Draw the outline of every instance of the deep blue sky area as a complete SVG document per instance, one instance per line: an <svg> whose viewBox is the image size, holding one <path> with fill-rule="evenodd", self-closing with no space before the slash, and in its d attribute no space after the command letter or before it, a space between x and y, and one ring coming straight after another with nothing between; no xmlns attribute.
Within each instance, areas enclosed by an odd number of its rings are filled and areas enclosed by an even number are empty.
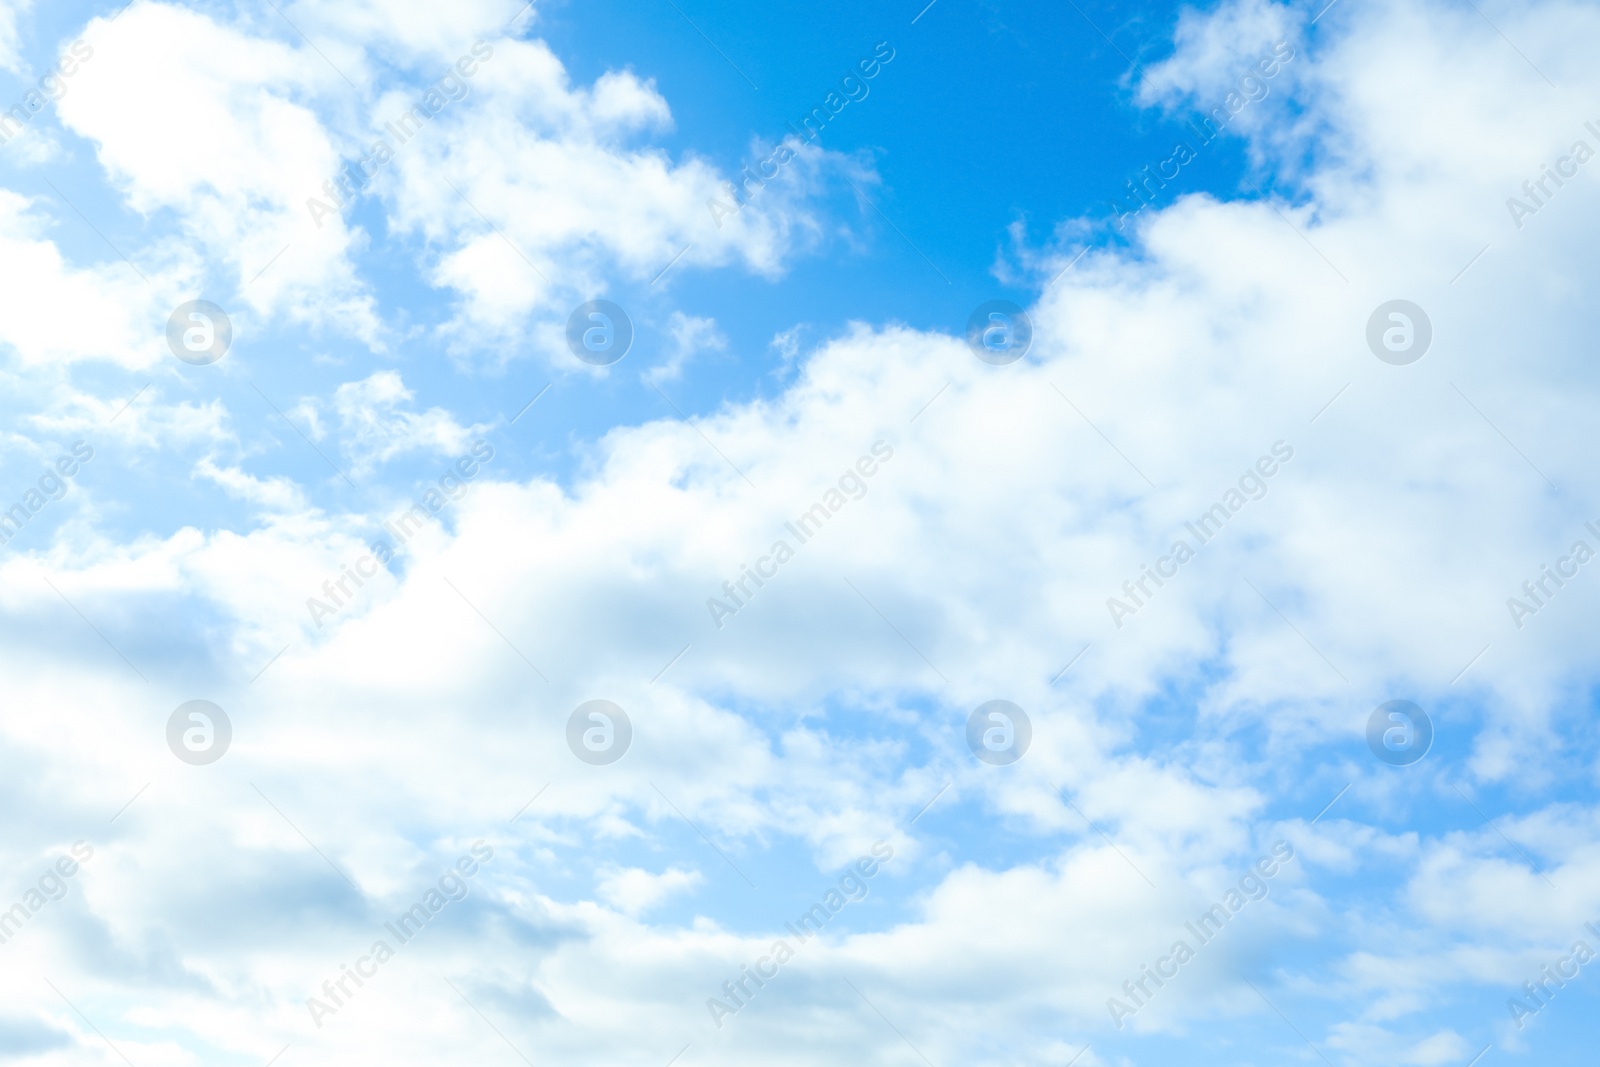
<svg viewBox="0 0 1600 1067"><path fill-rule="evenodd" d="M1032 247L1047 245L1057 223L1082 216L1103 221L1126 176L1169 154L1178 124L1132 104L1133 81L1127 56L1146 64L1167 54L1178 5L1001 4L938 0L912 24L921 4L778 4L763 10L706 0L599 2L545 6L533 30L550 42L580 83L622 66L653 79L673 109L677 129L665 142L675 154L698 153L731 172L748 159L751 137L776 140L796 118L818 104L852 63L884 40L896 50L865 99L846 108L820 139L828 149L870 157L884 182L867 193L904 237L845 189L844 215L870 237L863 251L836 245L794 266L784 284L679 277L673 284L715 311L719 302L765 320L774 330L740 340L762 342L790 322L810 322L826 334L843 321L899 319L915 326L960 329L973 305L997 295L1023 300L1029 292L1002 287L991 275L997 255L1012 253L1008 227L1023 220ZM1237 187L1237 157L1211 153L1174 191L1232 192Z"/></svg>
<svg viewBox="0 0 1600 1067"><path fill-rule="evenodd" d="M621 67L653 80L674 111L675 129L661 141L676 158L699 154L730 174L752 160L752 138L771 144L830 91L852 64L885 40L896 50L863 99L852 103L824 130L821 145L871 161L883 184L863 190L872 206L836 179L824 209L860 239L830 238L774 281L735 270L676 269L666 278L675 305L714 319L730 341L727 355L698 362L666 390L684 411L700 413L779 388L773 336L798 326L803 348L840 334L851 321L903 324L959 334L975 305L998 297L1029 305L1044 277L1021 271L1010 228L1021 221L1031 252L1057 248L1056 227L1081 218L1101 227L1090 239L1112 242L1110 202L1139 168L1169 156L1180 122L1134 104L1133 60L1145 65L1166 57L1180 8L1174 4L1005 4L939 0L934 5L818 3L751 6L703 0L596 3L545 5L527 31L547 40L580 85ZM1164 202L1185 191L1237 196L1244 154L1225 140L1200 155L1164 193ZM669 414L659 398L624 374L613 383L580 387L609 394L605 404L635 405L640 419ZM644 330L637 345L641 361L653 358L652 337ZM1009 286L995 277L1001 260L1015 268ZM574 415L586 405L576 397L564 412Z"/></svg>

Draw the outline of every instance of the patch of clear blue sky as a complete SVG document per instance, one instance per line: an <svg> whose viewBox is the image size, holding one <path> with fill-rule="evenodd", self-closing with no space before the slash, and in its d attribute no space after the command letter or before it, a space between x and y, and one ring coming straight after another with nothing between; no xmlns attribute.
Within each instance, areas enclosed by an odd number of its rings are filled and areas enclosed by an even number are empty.
<svg viewBox="0 0 1600 1067"><path fill-rule="evenodd" d="M838 2L760 8L703 0L543 4L530 31L549 41L579 84L621 67L653 80L672 108L676 127L662 141L673 156L702 155L730 175L752 161L752 137L771 143L827 95L854 62L885 40L896 50L863 99L846 107L819 139L824 148L869 158L882 183L865 189L875 208L837 180L823 210L864 238L859 245L836 238L793 260L778 281L731 269L674 268L654 289L620 283L612 295L648 322L633 353L605 384L573 379L559 384L526 432L548 461L610 420L628 422L667 416L672 410L637 378L639 370L666 353L659 332L667 305L715 320L729 341L727 352L704 357L662 389L686 412L709 412L727 401L777 393L786 381L773 336L798 327L803 351L859 321L958 332L977 303L999 297L1030 304L1039 278L1007 286L994 277L997 258L1015 259L1008 228L1021 221L1033 249L1051 245L1056 225L1080 217L1108 223L1111 201L1134 171L1169 154L1178 124L1133 104L1129 57L1145 63L1167 54L1178 6L1024 4L940 0L925 11L921 3L857 5ZM1243 155L1233 146L1221 145L1184 170L1176 191L1236 192Z"/></svg>
<svg viewBox="0 0 1600 1067"><path fill-rule="evenodd" d="M765 376L777 360L769 345L774 334L800 324L808 344L836 334L851 320L960 332L973 306L998 296L1029 304L1037 289L1004 285L993 276L997 257L1015 260L1008 226L1022 221L1032 248L1050 245L1055 225L1081 216L1104 223L1126 177L1169 155L1179 125L1132 103L1131 59L1146 63L1168 54L1177 5L1007 3L947 0L861 5L835 1L764 8L707 0L655 0L644 4L600 0L582 6L563 2L542 7L538 27L581 83L619 66L652 78L673 108L676 129L666 142L675 153L694 151L731 173L752 160L751 137L772 141L825 97L855 60L886 40L897 54L872 83L870 96L845 108L819 139L824 148L870 158L883 184L865 190L877 207L862 204L846 186L829 207L866 238L863 249L832 242L818 254L800 258L777 283L731 271L674 270L666 283L683 310L716 318L730 339L735 360L691 371L674 399L697 410L777 385ZM1227 149L1205 153L1171 191L1235 192L1242 157Z"/></svg>

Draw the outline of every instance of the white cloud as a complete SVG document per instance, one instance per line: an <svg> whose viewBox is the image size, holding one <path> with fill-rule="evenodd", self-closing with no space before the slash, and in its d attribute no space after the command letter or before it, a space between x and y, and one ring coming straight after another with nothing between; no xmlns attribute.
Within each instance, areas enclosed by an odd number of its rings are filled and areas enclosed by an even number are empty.
<svg viewBox="0 0 1600 1067"><path fill-rule="evenodd" d="M461 426L444 408L434 407L422 412L407 410L415 396L396 371L379 371L366 378L338 386L331 401L305 400L293 412L310 423L313 437L321 440L329 431L321 424L324 413L336 416L345 452L354 458L353 471L361 475L394 458L414 451L452 457L468 451L474 437L486 431L486 426Z"/></svg>
<svg viewBox="0 0 1600 1067"><path fill-rule="evenodd" d="M685 315L682 311L674 311L667 324L667 331L673 343L665 361L647 370L642 377L647 383L656 384L681 378L684 369L695 357L707 352L726 351L727 340L717 327L715 320L706 317Z"/></svg>
<svg viewBox="0 0 1600 1067"><path fill-rule="evenodd" d="M1253 70L1259 57L1273 55L1273 45L1284 40L1299 48L1303 43L1303 28L1309 17L1295 8L1267 0L1231 0L1206 13L1192 7L1181 10L1174 36L1174 52L1168 59L1145 68L1138 87L1140 101L1146 104L1159 102L1174 103L1185 98L1207 110L1221 103L1243 75L1262 72Z"/></svg>
<svg viewBox="0 0 1600 1067"><path fill-rule="evenodd" d="M635 916L661 902L673 894L685 892L701 884L704 880L700 872L671 867L658 874L639 868L618 869L603 874L597 888L600 897L624 913Z"/></svg>
<svg viewBox="0 0 1600 1067"><path fill-rule="evenodd" d="M33 8L33 0L0 0L0 68L19 72L23 69L20 57L21 38L18 23L19 19L26 16Z"/></svg>
<svg viewBox="0 0 1600 1067"><path fill-rule="evenodd" d="M164 318L157 293L171 288L170 281L154 287L114 254L92 267L80 269L66 262L48 236L44 205L0 188L0 340L24 366L50 365L90 359L106 360L131 368L147 367L164 357ZM61 225L79 221L67 205L57 208Z"/></svg>
<svg viewBox="0 0 1600 1067"><path fill-rule="evenodd" d="M135 213L175 212L187 241L139 251L144 260L179 263L193 288L207 263L218 264L237 290L236 329L274 315L352 336L377 349L388 344L372 294L354 266L369 240L342 209L329 215L330 183L386 137L397 158L380 168L372 189L390 207L394 231L421 235L438 250L424 267L432 284L461 292L461 313L445 332L460 343L485 346L528 331L529 315L547 316L604 289L608 272L646 281L677 258L679 269L733 265L772 276L822 232L806 200L825 172L847 166L842 157L804 146L748 207L719 221L708 202L727 199L724 174L698 157L674 161L642 138L671 126L670 110L653 83L626 70L605 72L589 86L572 86L565 68L544 43L499 36L500 5L481 3L446 16L382 2L342 6L303 2L288 11L312 38L308 44L273 20L231 26L174 4L139 3L113 21L93 20L83 35L94 51L59 104L62 123L94 144L96 156ZM414 143L403 144L386 128L422 99L422 89L379 89L367 49L375 39L391 41L425 84L453 78L468 94L429 122ZM471 77L456 73L462 60L474 66ZM546 206L536 213L520 209L530 200Z"/></svg>
<svg viewBox="0 0 1600 1067"><path fill-rule="evenodd" d="M204 457L196 464L195 472L198 476L216 483L231 495L274 510L292 512L305 510L307 506L305 495L297 485L285 477L259 478L249 475L238 467L219 467L211 457Z"/></svg>
<svg viewBox="0 0 1600 1067"><path fill-rule="evenodd" d="M461 291L465 303L451 333L480 341L509 334L530 315L569 311L571 303L606 292L606 275L647 283L675 262L674 270L735 265L775 277L789 258L818 241L822 225L807 200L827 172L852 167L844 157L810 146L794 146L794 157L736 213L721 172L698 157L675 162L661 150L636 141L638 131L666 125L671 113L654 86L627 72L608 72L589 90L571 87L565 68L542 41L500 41L472 81L472 92L446 126L433 126L398 158L399 184L392 201L395 224L442 246L432 282Z"/></svg>
<svg viewBox="0 0 1600 1067"><path fill-rule="evenodd" d="M95 19L82 35L96 53L72 79L71 90L58 104L63 124L95 144L96 156L133 211L146 215L165 210L175 213L190 248L165 248L161 255L221 262L249 309L258 314L285 313L296 320L323 325L377 344L377 325L370 295L354 276L351 256L358 239L338 217L314 224L306 204L338 170L342 148L317 115L334 94L348 100L349 87L316 51L251 35L184 8L160 3L138 3L113 20Z"/></svg>

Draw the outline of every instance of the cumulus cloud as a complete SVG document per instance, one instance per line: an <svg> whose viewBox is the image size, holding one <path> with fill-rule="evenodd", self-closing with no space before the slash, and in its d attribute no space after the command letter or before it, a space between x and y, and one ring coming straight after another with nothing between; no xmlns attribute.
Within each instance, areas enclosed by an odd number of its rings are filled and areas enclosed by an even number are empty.
<svg viewBox="0 0 1600 1067"><path fill-rule="evenodd" d="M738 266L771 277L781 273L790 259L815 245L822 235L819 215L809 201L828 172L860 169L846 158L813 145L792 144L792 159L738 211L726 174L695 156L676 161L642 138L671 121L670 110L654 86L628 71L606 73L589 89L573 86L563 65L542 41L501 41L477 73L459 119L430 133L396 161L399 174L393 209L396 224L442 247L431 281L461 293L462 307L448 333L478 342L504 336L528 321L606 291L605 277L648 283L668 270Z"/></svg>
<svg viewBox="0 0 1600 1067"><path fill-rule="evenodd" d="M638 868L619 869L605 874L597 887L599 896L626 914L635 915L661 902L671 894L691 890L705 880L699 872L674 867L657 874Z"/></svg>
<svg viewBox="0 0 1600 1067"><path fill-rule="evenodd" d="M21 36L19 30L19 20L27 15L33 7L33 0L0 0L0 68L15 71L21 71L20 51L21 47Z"/></svg>
<svg viewBox="0 0 1600 1067"><path fill-rule="evenodd" d="M103 360L131 368L146 367L162 358L160 289L172 290L171 282L159 287L113 254L92 267L80 268L66 261L50 235L52 215L62 224L78 221L69 205L57 205L53 213L45 204L8 190L0 190L0 335L0 341L23 366L51 366L85 360Z"/></svg>
<svg viewBox="0 0 1600 1067"><path fill-rule="evenodd" d="M358 475L368 473L378 465L413 451L450 457L467 451L474 436L485 431L485 426L464 427L446 410L437 406L424 411L407 410L416 397L396 371L379 371L364 379L339 385L330 401L307 400L297 407L294 414L310 423L313 438L322 439L329 432L322 423L326 415L338 420L339 439L354 461L353 468Z"/></svg>
<svg viewBox="0 0 1600 1067"><path fill-rule="evenodd" d="M315 225L305 203L339 170L340 142L317 115L333 93L349 90L343 80L314 49L260 37L180 6L139 2L113 20L95 19L82 34L96 55L73 78L71 91L58 104L63 124L93 144L96 157L135 213L174 212L188 247L162 249L198 273L205 262L216 262L231 278L245 305L260 314L279 313L376 342L377 324L370 294L353 272L352 255L358 237L338 218Z"/></svg>
<svg viewBox="0 0 1600 1067"><path fill-rule="evenodd" d="M386 228L427 242L422 268L429 283L460 295L460 309L443 331L459 347L500 349L509 335L529 332L530 321L604 289L607 274L646 281L672 262L684 268L735 266L775 277L794 255L815 244L822 227L808 200L826 171L860 167L815 146L795 146L795 157L751 206L724 219L708 205L729 198L728 176L697 156L674 160L649 140L671 127L671 110L652 82L626 70L608 70L587 86L575 85L546 43L514 36L534 23L529 15L503 23L498 5L482 4L444 16L386 4L335 5L301 2L288 10L313 35L305 40L277 22L229 22L176 4L144 3L90 22L81 36L94 55L75 73L57 108L66 130L85 139L131 214L172 213L183 239L164 238L128 252L162 291L151 302L167 311L180 300L225 286L241 335L275 315L382 350L395 343L358 263L369 252L371 236L351 206L375 195L386 205ZM383 55L423 82L379 77L375 53L385 41L400 51ZM555 353L548 331L540 329L538 347ZM61 146L33 137L49 155Z"/></svg>

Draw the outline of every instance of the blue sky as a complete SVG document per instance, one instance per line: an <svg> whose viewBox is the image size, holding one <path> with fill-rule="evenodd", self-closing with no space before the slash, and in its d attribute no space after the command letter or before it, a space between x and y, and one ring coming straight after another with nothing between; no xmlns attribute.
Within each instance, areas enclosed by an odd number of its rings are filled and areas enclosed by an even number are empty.
<svg viewBox="0 0 1600 1067"><path fill-rule="evenodd" d="M1596 11L1560 2L1459 9L1429 0L1162 5L970 3L748 7L710 2L315 0L252 4L0 0L0 104L22 102L63 54L80 58L0 155L0 501L23 519L0 551L5 894L14 908L0 1058L32 1064L349 1063L414 1058L590 1063L1166 1064L1570 1062L1587 1049L1600 976L1600 830L1593 642L1600 485L1592 466L1592 242ZM475 847L494 849L454 901L357 985L324 987ZM323 184L419 102L431 115L348 205L329 213ZM567 347L568 318L591 299L622 306L635 334L622 360L596 366ZM233 341L207 366L168 344L169 320L197 299L223 308ZM1031 345L980 359L964 334L988 301L1025 309ZM1375 708L1411 700L1435 733L1422 756L1368 740ZM880 67L810 145L788 131L871 55ZM793 156L735 213L723 183L782 148ZM830 909L828 890L878 848L865 898ZM784 938L795 952L762 987L726 991ZM1261 900L1227 897L1277 847ZM1136 217L1127 182L1175 165ZM824 933L803 943L784 926L821 903ZM1228 923L1204 944L1185 926L1219 903ZM1221 113L1227 130L1205 142L1193 124ZM1002 699L1028 721L982 719Z"/></svg>

